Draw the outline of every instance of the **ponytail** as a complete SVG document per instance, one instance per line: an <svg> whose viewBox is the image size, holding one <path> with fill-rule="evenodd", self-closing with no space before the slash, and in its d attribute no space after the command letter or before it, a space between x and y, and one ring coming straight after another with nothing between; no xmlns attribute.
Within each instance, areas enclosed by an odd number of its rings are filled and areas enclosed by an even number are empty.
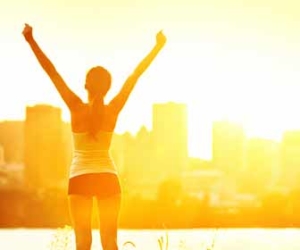
<svg viewBox="0 0 300 250"><path fill-rule="evenodd" d="M91 107L90 105L89 125L89 133L93 139L97 139L96 135L100 128L101 123L103 122L104 108L104 102L103 97L96 97L92 103Z"/></svg>

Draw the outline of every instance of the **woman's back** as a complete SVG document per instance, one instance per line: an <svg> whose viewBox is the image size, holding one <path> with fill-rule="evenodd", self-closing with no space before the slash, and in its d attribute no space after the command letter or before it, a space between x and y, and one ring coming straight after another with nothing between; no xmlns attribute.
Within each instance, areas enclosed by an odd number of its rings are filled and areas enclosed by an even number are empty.
<svg viewBox="0 0 300 250"><path fill-rule="evenodd" d="M89 133L95 134L99 131L109 131L113 132L118 118L118 113L114 111L114 109L108 105L98 105L97 110L91 106L87 104L82 103L75 109L71 111L71 119L72 131L76 133L91 132Z"/></svg>
<svg viewBox="0 0 300 250"><path fill-rule="evenodd" d="M117 170L115 165L110 154L109 150L113 134L114 133L100 130L96 134L92 136L88 132L78 133L73 132L73 145L74 149L73 154L73 159L71 165L69 174L70 178L83 174L98 173L112 173L116 174Z"/></svg>
<svg viewBox="0 0 300 250"><path fill-rule="evenodd" d="M73 157L70 170L70 178L83 174L98 173L117 173L116 167L109 153L114 128L117 120L117 115L110 111L109 107L104 105L101 109L103 112L97 114L91 112L91 107L88 105L83 105L74 112L71 113L72 130L73 140Z"/></svg>
<svg viewBox="0 0 300 250"><path fill-rule="evenodd" d="M105 131L103 130L99 130L99 131L92 135L88 132L82 132L80 133L72 132L73 136L73 140L74 150L77 151L109 151L109 150L111 143L113 132Z"/></svg>

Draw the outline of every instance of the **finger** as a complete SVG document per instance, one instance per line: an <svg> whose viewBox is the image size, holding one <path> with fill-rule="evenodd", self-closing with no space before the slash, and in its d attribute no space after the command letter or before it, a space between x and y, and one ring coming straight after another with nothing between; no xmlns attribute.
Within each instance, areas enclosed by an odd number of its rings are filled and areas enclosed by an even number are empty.
<svg viewBox="0 0 300 250"><path fill-rule="evenodd" d="M29 24L25 23L25 27L27 28L31 28L31 26Z"/></svg>

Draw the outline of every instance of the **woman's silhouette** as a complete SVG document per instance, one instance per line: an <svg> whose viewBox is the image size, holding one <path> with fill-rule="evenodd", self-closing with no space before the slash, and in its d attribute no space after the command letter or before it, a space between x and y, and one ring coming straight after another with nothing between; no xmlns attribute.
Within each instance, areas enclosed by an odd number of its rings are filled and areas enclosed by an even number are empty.
<svg viewBox="0 0 300 250"><path fill-rule="evenodd" d="M88 103L84 103L77 95L72 92L54 66L41 49L33 37L32 27L26 24L23 33L26 40L29 44L37 59L54 84L57 90L68 107L71 114L71 122L74 145L74 152L69 175L69 185L68 189L70 213L75 233L76 245L76 250L90 250L92 241L91 219L92 211L92 203L93 197L97 197L97 203L99 211L100 229L101 243L104 250L117 250L117 232L118 220L121 198L121 190L118 177L117 170L109 154L109 150L113 133L118 117L137 81L142 74L148 67L166 43L166 38L161 31L156 35L156 44L150 52L140 63L130 76L126 80L120 91L108 104L104 104L104 97L110 88L111 82L111 75L104 67L97 66L89 70L86 76L85 86L88 96Z"/></svg>

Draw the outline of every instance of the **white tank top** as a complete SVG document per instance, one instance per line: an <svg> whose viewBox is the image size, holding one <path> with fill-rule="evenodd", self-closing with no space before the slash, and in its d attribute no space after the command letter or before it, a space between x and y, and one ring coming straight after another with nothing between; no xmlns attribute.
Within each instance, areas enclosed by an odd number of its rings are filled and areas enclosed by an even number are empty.
<svg viewBox="0 0 300 250"><path fill-rule="evenodd" d="M84 174L97 173L110 173L117 174L117 170L115 165L110 155L109 150L113 133L104 131L98 131L94 139L88 132L80 133L73 133L73 143L74 147L73 156L72 162L70 167L69 178L70 178Z"/></svg>

